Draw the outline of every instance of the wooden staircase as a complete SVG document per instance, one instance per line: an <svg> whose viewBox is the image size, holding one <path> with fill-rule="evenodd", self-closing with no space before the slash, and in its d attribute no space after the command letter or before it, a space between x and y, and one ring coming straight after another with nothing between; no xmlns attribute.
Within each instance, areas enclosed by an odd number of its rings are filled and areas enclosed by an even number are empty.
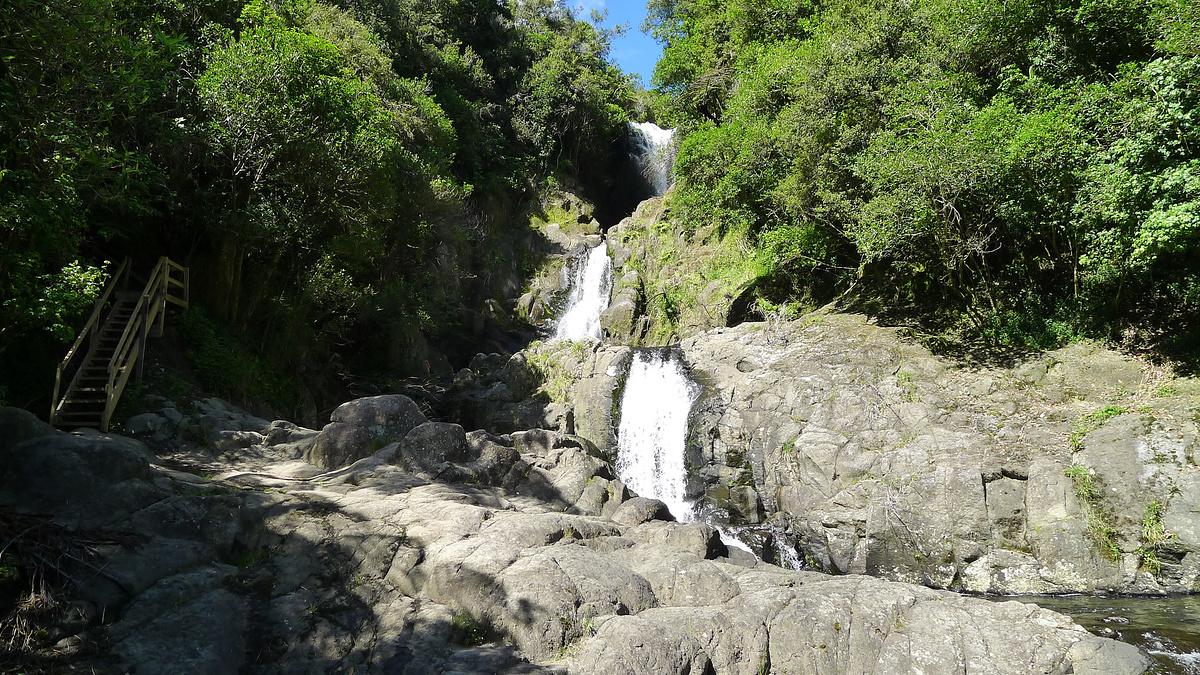
<svg viewBox="0 0 1200 675"><path fill-rule="evenodd" d="M106 431L128 380L135 373L141 379L146 343L149 337L161 336L168 302L187 309L189 302L190 273L186 268L163 256L158 262L142 292L128 290L130 279L128 258L122 262L107 284L90 318L57 370L50 420L53 425L66 428L90 427ZM61 398L60 393L64 380L69 382Z"/></svg>

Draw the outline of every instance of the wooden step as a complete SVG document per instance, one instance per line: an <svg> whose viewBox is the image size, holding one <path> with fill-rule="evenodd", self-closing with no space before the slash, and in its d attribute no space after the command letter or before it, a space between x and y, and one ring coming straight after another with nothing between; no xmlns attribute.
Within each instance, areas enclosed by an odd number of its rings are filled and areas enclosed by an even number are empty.
<svg viewBox="0 0 1200 675"><path fill-rule="evenodd" d="M103 414L97 414L86 417L82 417L66 416L63 414L54 418L54 425L66 429L97 429L104 418Z"/></svg>
<svg viewBox="0 0 1200 675"><path fill-rule="evenodd" d="M61 426L89 426L93 428L105 417L101 414L92 414L92 416L66 416L66 414L60 414L60 416L54 418L54 424Z"/></svg>
<svg viewBox="0 0 1200 675"><path fill-rule="evenodd" d="M67 395L66 400L62 401L59 407L68 407L89 406L96 405L97 401L103 404L104 400L104 396L90 396L80 395L72 393Z"/></svg>

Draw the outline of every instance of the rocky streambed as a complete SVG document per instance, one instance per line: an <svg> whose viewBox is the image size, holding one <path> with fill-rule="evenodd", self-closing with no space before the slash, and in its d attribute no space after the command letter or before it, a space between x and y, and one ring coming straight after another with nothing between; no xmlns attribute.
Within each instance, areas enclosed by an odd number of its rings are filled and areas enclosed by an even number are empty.
<svg viewBox="0 0 1200 675"><path fill-rule="evenodd" d="M39 570L58 574L70 593L47 599L42 628L27 643L51 663L112 673L353 672L392 673L823 673L846 672L1007 673L1141 673L1149 662L1138 648L1089 633L1063 615L1020 602L995 603L920 586L852 574L838 576L782 569L725 547L710 525L673 523L663 503L635 496L614 475L609 452L580 434L535 429L499 435L426 420L411 400L395 395L350 401L321 432L255 418L213 399L130 422L148 442L112 435L57 433L20 410L0 410L0 502L10 522L31 522L65 553ZM29 529L8 534L7 552L35 556L48 552L26 540Z"/></svg>

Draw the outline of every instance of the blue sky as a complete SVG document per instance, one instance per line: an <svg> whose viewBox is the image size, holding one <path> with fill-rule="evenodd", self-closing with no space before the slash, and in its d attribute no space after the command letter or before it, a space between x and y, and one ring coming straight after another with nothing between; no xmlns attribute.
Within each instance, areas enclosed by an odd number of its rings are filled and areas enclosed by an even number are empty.
<svg viewBox="0 0 1200 675"><path fill-rule="evenodd" d="M641 32L640 27L646 15L646 0L574 0L573 6L582 9L576 13L581 18L587 18L592 9L608 10L608 16L603 25L609 28L622 23L628 24L628 31L625 37L613 40L610 56L624 71L641 75L645 87L650 87L654 66L661 55L661 46L650 36Z"/></svg>

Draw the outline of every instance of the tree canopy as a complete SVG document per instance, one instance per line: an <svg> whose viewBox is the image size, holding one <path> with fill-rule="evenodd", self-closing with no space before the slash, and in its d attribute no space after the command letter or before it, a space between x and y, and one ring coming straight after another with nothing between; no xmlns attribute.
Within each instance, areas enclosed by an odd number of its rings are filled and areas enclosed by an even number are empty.
<svg viewBox="0 0 1200 675"><path fill-rule="evenodd" d="M606 165L633 105L629 79L607 61L610 33L574 16L562 0L505 3L494 0L250 0L55 0L49 3L15 0L0 16L0 288L0 399L25 406L48 389L52 367L98 292L105 263L129 255L145 263L165 254L203 266L195 294L212 316L249 342L265 345L274 331L290 335L270 355L286 370L372 351L367 349L453 330L464 320L458 308L473 294L479 302L498 290L448 277L470 275L470 260L450 267L448 259L505 250L513 207L541 185L579 180L593 167ZM387 363L396 345L379 349Z"/></svg>
<svg viewBox="0 0 1200 675"><path fill-rule="evenodd" d="M1083 335L1195 353L1200 327L1200 190L1200 75L1200 20L1195 3L1172 0L1056 0L1052 2L981 0L735 0L652 0L649 26L666 48L653 80L664 93L658 114L682 128L675 202L683 220L747 232L768 264L756 292L773 302L803 297L818 279L836 278L844 297L868 307L910 310L936 327L957 326L1002 345L1049 347Z"/></svg>

